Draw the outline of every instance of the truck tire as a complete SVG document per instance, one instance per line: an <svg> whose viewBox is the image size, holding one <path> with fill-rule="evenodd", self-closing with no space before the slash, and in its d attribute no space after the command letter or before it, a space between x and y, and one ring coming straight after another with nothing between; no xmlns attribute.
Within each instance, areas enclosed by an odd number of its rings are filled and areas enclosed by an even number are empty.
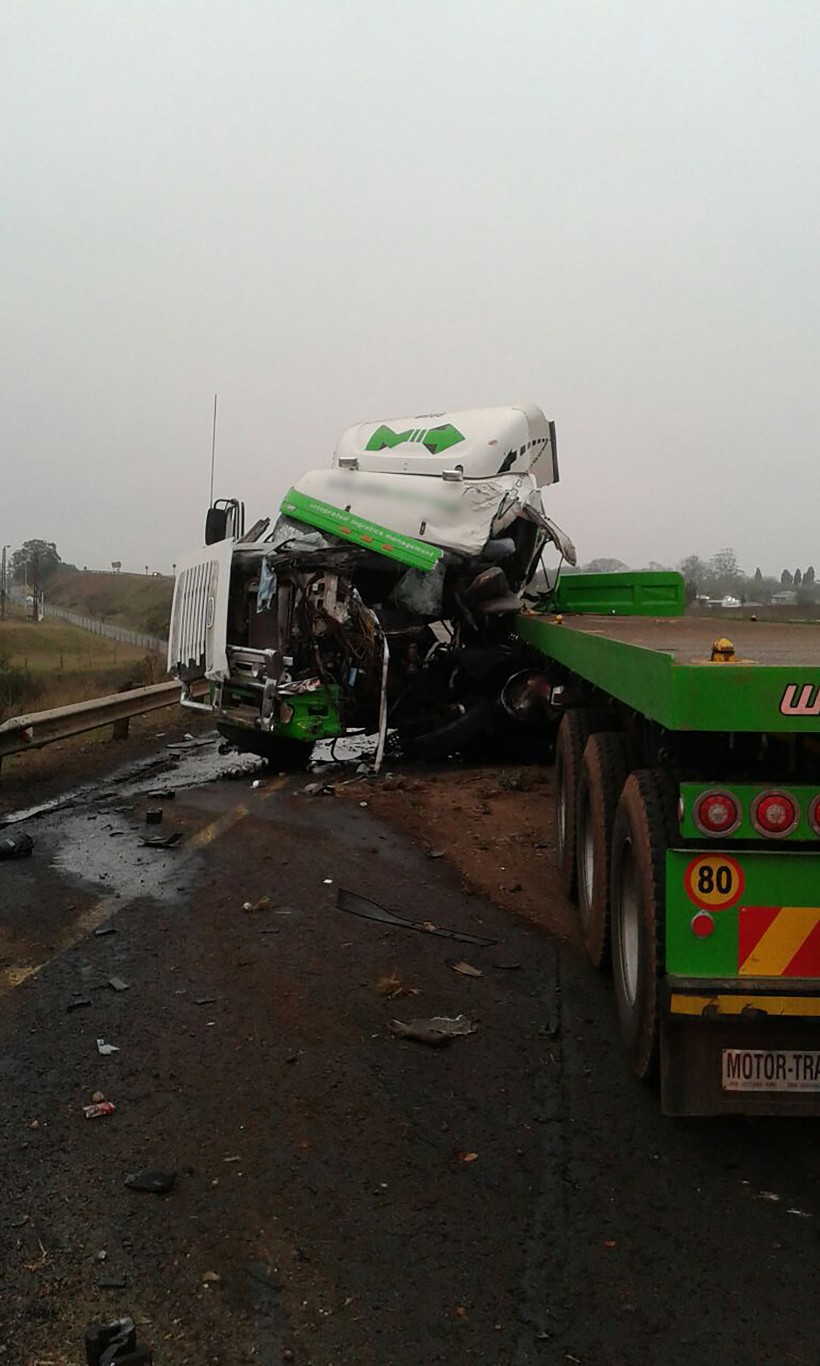
<svg viewBox="0 0 820 1366"><path fill-rule="evenodd" d="M578 886L578 908L581 933L587 956L597 969L608 966L610 951L611 853L612 834L618 801L630 768L627 745L624 736L617 732L605 731L592 734L587 741L578 780L576 812L576 859Z"/></svg>
<svg viewBox="0 0 820 1366"><path fill-rule="evenodd" d="M558 729L555 757L555 821L557 858L562 884L568 898L575 901L577 894L576 829L577 790L584 750L589 736L597 730L608 729L612 720L601 710L590 708L574 708L565 712Z"/></svg>
<svg viewBox="0 0 820 1366"><path fill-rule="evenodd" d="M611 858L611 930L614 991L622 1041L634 1071L641 1080L654 1081L657 1077L659 1044L659 985L664 970L665 854L671 840L672 822L671 804L664 774L658 770L638 770L628 776L618 804L613 827Z"/></svg>
<svg viewBox="0 0 820 1366"><path fill-rule="evenodd" d="M480 697L467 703L464 711L435 729L411 738L402 736L402 743L409 757L432 761L448 758L455 753L475 746L480 737L486 737L491 733L495 714L495 706L490 698Z"/></svg>

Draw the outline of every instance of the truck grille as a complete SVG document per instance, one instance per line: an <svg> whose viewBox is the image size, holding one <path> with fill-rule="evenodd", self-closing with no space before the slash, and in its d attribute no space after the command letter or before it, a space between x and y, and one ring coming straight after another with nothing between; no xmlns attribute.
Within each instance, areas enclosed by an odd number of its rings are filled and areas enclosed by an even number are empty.
<svg viewBox="0 0 820 1366"><path fill-rule="evenodd" d="M201 676L205 672L208 633L213 624L214 605L211 588L212 562L202 562L180 572L177 580L169 641L169 671Z"/></svg>

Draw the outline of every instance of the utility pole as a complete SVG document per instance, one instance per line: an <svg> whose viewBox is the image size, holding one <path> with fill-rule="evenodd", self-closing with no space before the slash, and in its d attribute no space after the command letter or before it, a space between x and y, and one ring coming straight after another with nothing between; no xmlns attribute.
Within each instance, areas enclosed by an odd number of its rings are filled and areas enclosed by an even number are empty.
<svg viewBox="0 0 820 1366"><path fill-rule="evenodd" d="M7 554L8 546L3 546L0 561L0 620L5 620L6 616L7 575Z"/></svg>

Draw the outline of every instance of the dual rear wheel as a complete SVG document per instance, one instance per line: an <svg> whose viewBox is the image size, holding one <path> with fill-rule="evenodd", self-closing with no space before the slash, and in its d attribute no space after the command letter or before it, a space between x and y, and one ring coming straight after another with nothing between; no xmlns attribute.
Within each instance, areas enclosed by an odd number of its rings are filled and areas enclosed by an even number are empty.
<svg viewBox="0 0 820 1366"><path fill-rule="evenodd" d="M654 1079L658 1061L659 984L663 970L663 924L665 901L665 853L671 839L671 804L665 776L660 770L631 770L629 746L624 735L611 729L611 718L590 708L566 712L560 726L556 754L556 822L559 865L566 893L578 902L579 927L587 956L598 969L612 963L617 1016L623 1043L635 1073L643 1079Z"/></svg>

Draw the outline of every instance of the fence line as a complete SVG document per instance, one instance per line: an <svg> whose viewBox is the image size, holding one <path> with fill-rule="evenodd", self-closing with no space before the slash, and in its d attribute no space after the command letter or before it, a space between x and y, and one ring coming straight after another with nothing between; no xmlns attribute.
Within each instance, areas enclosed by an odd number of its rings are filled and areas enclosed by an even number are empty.
<svg viewBox="0 0 820 1366"><path fill-rule="evenodd" d="M168 644L167 640L106 623L100 619L79 615L45 602L43 610L45 616L56 617L70 624L93 633L161 655L166 653Z"/></svg>

